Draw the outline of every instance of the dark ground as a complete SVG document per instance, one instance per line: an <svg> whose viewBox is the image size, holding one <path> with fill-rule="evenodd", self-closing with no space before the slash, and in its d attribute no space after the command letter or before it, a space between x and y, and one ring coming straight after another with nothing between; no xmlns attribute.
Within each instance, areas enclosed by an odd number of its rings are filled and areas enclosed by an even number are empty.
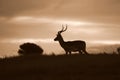
<svg viewBox="0 0 120 80"><path fill-rule="evenodd" d="M16 57L10 58L0 59L0 80L120 80L120 55L111 55L101 54L99 55L70 55L48 56L26 56Z"/></svg>

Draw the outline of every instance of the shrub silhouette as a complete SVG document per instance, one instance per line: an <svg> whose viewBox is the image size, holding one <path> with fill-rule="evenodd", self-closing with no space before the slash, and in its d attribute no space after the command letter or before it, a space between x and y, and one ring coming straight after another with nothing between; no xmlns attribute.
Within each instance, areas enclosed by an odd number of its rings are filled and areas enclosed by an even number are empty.
<svg viewBox="0 0 120 80"><path fill-rule="evenodd" d="M19 46L20 48L18 51L19 54L22 55L29 55L34 54L32 55L40 54L40 56L43 52L43 49L39 46L33 43L25 43Z"/></svg>

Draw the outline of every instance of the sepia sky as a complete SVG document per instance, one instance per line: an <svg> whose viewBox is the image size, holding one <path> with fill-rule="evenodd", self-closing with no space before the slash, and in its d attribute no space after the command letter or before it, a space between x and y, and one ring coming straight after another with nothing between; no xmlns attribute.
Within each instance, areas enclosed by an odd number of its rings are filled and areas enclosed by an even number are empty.
<svg viewBox="0 0 120 80"><path fill-rule="evenodd" d="M64 24L68 24L68 30L62 34L65 40L84 40L88 42L95 43L100 43L113 44L120 43L120 33L119 35L120 29L120 0L0 0L0 40L3 41L9 42L11 40L16 41L19 39L26 39L24 40L33 39L40 40L45 42L50 41L56 36L57 32L61 29L61 25Z"/></svg>

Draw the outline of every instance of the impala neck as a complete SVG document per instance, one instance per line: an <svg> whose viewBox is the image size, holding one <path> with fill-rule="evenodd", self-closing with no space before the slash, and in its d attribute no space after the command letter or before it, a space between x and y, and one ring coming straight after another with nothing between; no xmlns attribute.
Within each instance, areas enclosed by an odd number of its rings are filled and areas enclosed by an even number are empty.
<svg viewBox="0 0 120 80"><path fill-rule="evenodd" d="M62 36L61 35L62 34L58 34L60 35L59 41L60 45L62 46L64 43L65 42Z"/></svg>

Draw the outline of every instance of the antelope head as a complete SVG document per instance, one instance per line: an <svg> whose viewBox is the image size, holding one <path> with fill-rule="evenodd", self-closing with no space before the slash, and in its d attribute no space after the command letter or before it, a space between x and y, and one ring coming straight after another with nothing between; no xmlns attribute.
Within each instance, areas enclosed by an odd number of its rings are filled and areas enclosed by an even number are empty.
<svg viewBox="0 0 120 80"><path fill-rule="evenodd" d="M62 38L61 33L66 31L67 30L67 26L66 24L66 29L62 24L62 29L59 31L58 32L57 36L54 40L54 41L58 41Z"/></svg>

